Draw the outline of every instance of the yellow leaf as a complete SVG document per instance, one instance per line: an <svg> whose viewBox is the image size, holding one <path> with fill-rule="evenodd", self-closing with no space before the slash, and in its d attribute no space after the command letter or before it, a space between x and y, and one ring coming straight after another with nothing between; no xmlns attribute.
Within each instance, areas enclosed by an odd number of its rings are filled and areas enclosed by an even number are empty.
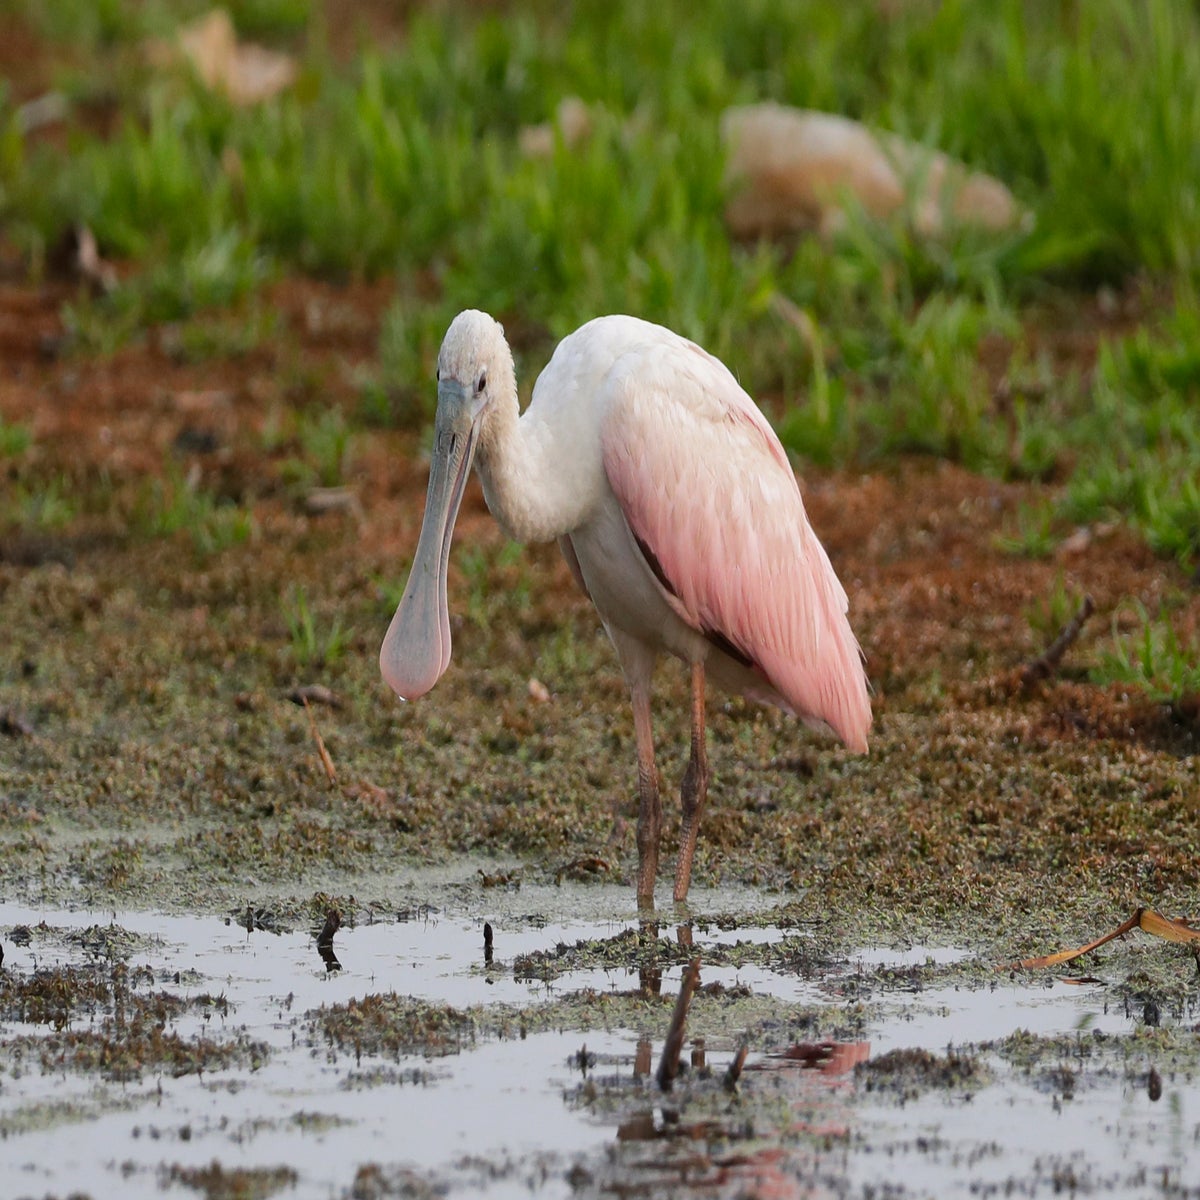
<svg viewBox="0 0 1200 1200"><path fill-rule="evenodd" d="M1062 951L1050 955L1024 960L1003 969L1039 969L1069 962L1136 928L1169 941L1180 943L1200 943L1200 929L1193 928L1187 920L1171 920L1151 909L1141 907L1116 929L1077 949Z"/></svg>

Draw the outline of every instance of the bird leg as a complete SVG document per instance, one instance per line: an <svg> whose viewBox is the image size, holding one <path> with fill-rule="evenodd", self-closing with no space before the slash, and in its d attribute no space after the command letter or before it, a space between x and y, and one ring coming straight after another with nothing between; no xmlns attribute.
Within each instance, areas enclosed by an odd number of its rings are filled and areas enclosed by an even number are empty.
<svg viewBox="0 0 1200 1200"><path fill-rule="evenodd" d="M706 751L705 710L705 670L702 662L694 662L692 666L691 723L691 754L681 787L682 821L679 855L675 877L674 900L680 902L686 900L701 817L706 799L709 776Z"/></svg>
<svg viewBox="0 0 1200 1200"><path fill-rule="evenodd" d="M633 712L638 761L639 813L637 835L639 862L637 881L637 900L639 908L653 908L662 820L658 773L655 762L649 691L648 687L632 689Z"/></svg>

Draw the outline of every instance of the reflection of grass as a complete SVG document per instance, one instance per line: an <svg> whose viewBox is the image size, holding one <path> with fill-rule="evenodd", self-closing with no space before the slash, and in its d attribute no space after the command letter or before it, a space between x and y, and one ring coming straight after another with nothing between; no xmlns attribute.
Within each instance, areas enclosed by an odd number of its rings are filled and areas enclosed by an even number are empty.
<svg viewBox="0 0 1200 1200"><path fill-rule="evenodd" d="M1096 682L1129 684L1142 690L1153 699L1175 705L1187 696L1200 694L1200 644L1184 642L1167 619L1152 620L1144 608L1138 605L1140 629L1128 636L1114 632L1113 649L1103 654L1100 664L1092 674Z"/></svg>

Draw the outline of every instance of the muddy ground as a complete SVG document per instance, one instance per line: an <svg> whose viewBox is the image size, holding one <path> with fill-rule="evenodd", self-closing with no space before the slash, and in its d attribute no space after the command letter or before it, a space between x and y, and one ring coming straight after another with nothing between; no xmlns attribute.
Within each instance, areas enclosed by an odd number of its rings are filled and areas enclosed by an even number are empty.
<svg viewBox="0 0 1200 1200"><path fill-rule="evenodd" d="M871 754L857 759L779 715L714 694L709 704L713 780L688 907L666 901L679 814L669 799L658 915L640 921L634 907L634 742L628 702L609 646L554 548L507 546L471 486L452 563L455 662L431 696L406 707L380 681L375 659L417 538L427 472L421 431L377 427L380 329L397 284L281 280L236 308L149 330L110 354L88 349L86 290L51 252L39 277L0 237L0 430L27 426L33 442L0 458L0 1197L138 1197L713 1196L725 1197L1200 1196L1200 968L1193 948L1134 932L1073 963L1032 971L1013 963L1092 940L1142 906L1200 918L1196 702L1168 706L1088 678L1113 633L1167 604L1184 639L1200 637L1200 581L1118 526L1068 530L1049 558L1023 558L1009 549L1022 510L1058 485L1001 482L925 457L829 474L799 463L809 515L846 585L875 693ZM1133 285L1126 297L1073 295L1027 315L1023 350L1086 380L1102 337L1124 333L1162 298ZM72 58L0 13L0 68L17 102L41 95ZM656 716L664 778L678 781L687 752L686 679L676 663L660 669ZM404 6L327 3L331 52L394 36ZM655 1078L686 967L698 956L701 981L688 1013L681 1074L668 1092ZM1097 610L1050 678L1025 688L1021 676L1085 593ZM552 346L547 331L513 320L524 390ZM998 336L984 345L984 374L1000 388L1014 346ZM428 380L384 380L386 407L403 412ZM84 115L101 130L120 115L101 102Z"/></svg>
<svg viewBox="0 0 1200 1200"><path fill-rule="evenodd" d="M1078 963L1040 974L996 968L1092 939L1144 904L1178 917L1197 912L1197 716L1087 681L1087 664L1130 598L1182 603L1190 631L1200 623L1197 583L1120 528L1083 531L1047 561L1013 557L1001 540L1033 491L920 458L864 473L803 472L809 513L847 587L876 696L871 755L857 759L777 714L714 695L709 706L714 777L689 906L638 932L631 880L636 857L632 718L612 654L553 547L509 548L472 490L460 522L452 586L455 663L432 695L405 707L379 681L375 659L419 526L426 475L420 434L356 425L362 371L371 369L389 286L282 282L260 301L277 319L273 336L244 351L193 357L169 327L104 358L78 354L61 322L68 284L0 284L0 411L33 430L33 446L3 466L12 498L43 488L71 503L60 522L11 519L0 537L0 895L6 901L0 1000L9 1075L4 1123L25 1195L55 1195L99 1172L89 1195L112 1194L123 1160L130 1193L187 1187L206 1195L419 1195L445 1192L643 1194L693 1187L699 1194L943 1194L995 1186L1137 1193L1142 1184L1196 1194L1197 965L1191 950L1135 934ZM712 1058L668 1098L650 1080L685 961L698 949L706 983L689 1026ZM344 467L348 506L316 514L296 413L344 410L355 430ZM526 1103L569 1116L523 1150L505 1151L465 1114L497 1077ZM1051 679L1025 690L1019 671L1054 634L1035 618L1057 588L1094 596L1098 613ZM148 513L188 488L253 516L247 538L227 545L194 513L175 534L152 533ZM664 665L656 708L664 774L679 778L686 744L685 678ZM196 1115L190 1081L252 1098L272 1137ZM82 1125L130 1146L84 1155L79 1171L44 1167L45 1136ZM1120 1110L1137 1148L1112 1161L1087 1151L1089 1123ZM361 1086L399 1122L395 1143L364 1134L371 1119L331 1100ZM419 916L433 941L425 959L396 939L354 953L367 929L402 930ZM427 1113L470 1130L471 1146L418 1153ZM312 938L331 909L346 972L326 972ZM1152 1107L1153 1071L1175 1109L1165 1133L1127 1110ZM1024 1132L983 1137L995 1117L1032 1099ZM481 964L483 922L523 951ZM741 1041L752 1053L736 1099L720 1083ZM296 688L320 686L310 710L337 777L331 783ZM296 1043L327 1052L326 1076L301 1079ZM1038 1113L1059 1113L1064 1141L1037 1148ZM166 1141L144 1139L156 1087ZM487 1057L529 1036L539 1049L500 1062ZM411 1109L413 1081L447 1101ZM314 1167L323 1146L338 1146L340 1171ZM293 956L256 971L277 937ZM899 1182L879 1166L885 1153L908 1163ZM201 317L221 336L240 313ZM667 862L678 816L668 804ZM189 955L223 953L218 970Z"/></svg>

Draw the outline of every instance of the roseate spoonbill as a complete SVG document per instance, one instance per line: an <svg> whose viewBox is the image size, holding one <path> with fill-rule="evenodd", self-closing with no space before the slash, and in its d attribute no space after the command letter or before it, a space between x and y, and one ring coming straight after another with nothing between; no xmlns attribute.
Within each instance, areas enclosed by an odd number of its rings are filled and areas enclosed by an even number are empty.
<svg viewBox="0 0 1200 1200"><path fill-rule="evenodd" d="M472 309L454 318L440 347L434 443L424 519L410 576L379 653L382 675L396 694L411 699L429 692L448 666L451 652L446 573L453 527L473 460L478 467L488 507L506 534L518 542L557 540L576 580L592 600L615 648L631 694L638 761L638 904L652 908L662 819L650 712L651 672L661 651L688 663L691 673L691 755L682 783L682 831L673 897L685 899L709 776L705 743L705 676L729 691L780 707L814 725L831 728L853 752L866 752L871 710L861 653L848 623L846 595L806 516L799 488L782 446L764 416L721 361L670 330L626 315L597 318L563 339L538 379L527 412L519 414L513 359L499 322Z"/></svg>

